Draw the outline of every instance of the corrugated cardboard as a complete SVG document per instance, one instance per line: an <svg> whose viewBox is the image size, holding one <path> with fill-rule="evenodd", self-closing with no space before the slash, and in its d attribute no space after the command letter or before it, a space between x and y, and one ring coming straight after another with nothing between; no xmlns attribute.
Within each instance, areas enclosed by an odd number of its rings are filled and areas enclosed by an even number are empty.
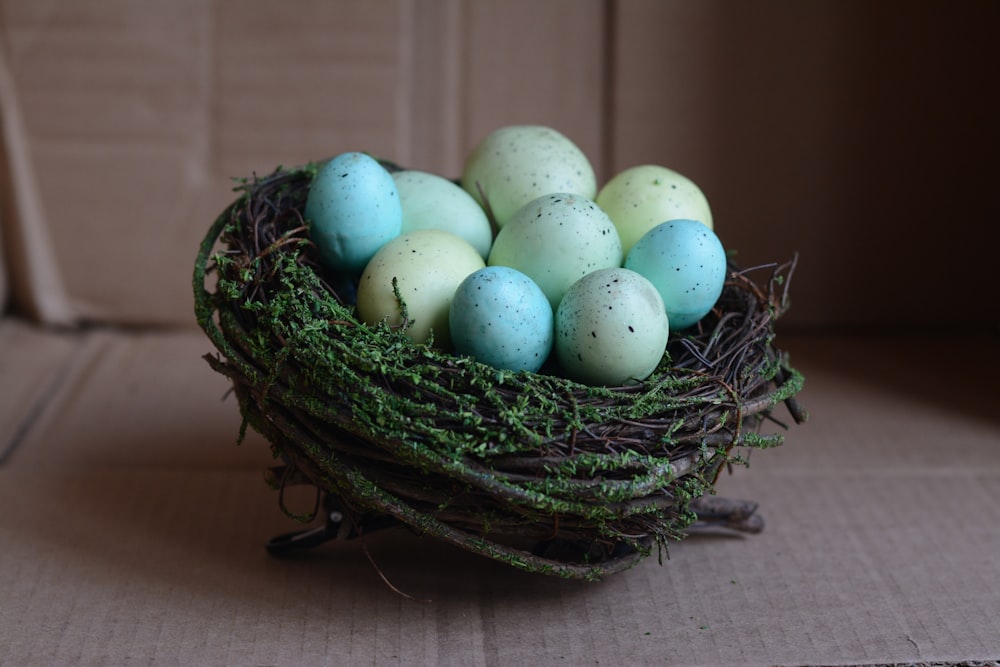
<svg viewBox="0 0 1000 667"><path fill-rule="evenodd" d="M1000 512L1000 422L985 398L961 401L943 396L912 364L913 356L932 343L949 349L988 350L993 339L787 337L787 346L809 382L801 397L813 414L809 424L792 429L781 448L754 452L750 464L719 480L720 494L759 501L767 528L753 537L702 531L672 546L662 567L655 558L595 585L531 576L400 530L373 534L364 542L331 543L296 557L278 559L265 555L265 540L299 526L279 512L276 494L263 483L262 470L272 462L265 443L255 436L236 447L238 420L234 400L218 400L225 383L201 372L207 344L193 332L132 335L99 332L89 336L51 402L52 421L36 423L0 471L0 567L0 665L84 664L457 665L582 664L691 665L879 665L986 660L1000 658ZM963 355L952 360L971 394L994 398L998 359ZM299 496L295 509L305 510L309 499Z"/></svg>
<svg viewBox="0 0 1000 667"><path fill-rule="evenodd" d="M71 372L84 341L72 334L44 331L12 318L0 318L0 466L10 456L34 426L47 420L46 413L52 399Z"/></svg>
<svg viewBox="0 0 1000 667"><path fill-rule="evenodd" d="M1000 422L997 417L999 356L992 283L997 133L995 2L758 2L451 0L264 2L0 1L0 221L16 315L0 324L0 665L233 664L302 665L904 665L1000 660ZM564 582L524 574L404 531L389 531L280 560L264 553L268 538L301 527L284 515L263 474L274 461L266 441L252 432L237 446L240 417L227 383L200 358L213 348L192 325L190 275L199 238L231 196L231 178L358 148L454 176L470 146L494 126L541 121L563 129L587 151L603 174L632 163L655 160L688 172L706 185L724 241L754 261L782 260L802 250L787 325L813 328L813 335L778 336L808 380L802 397L813 419L789 432L786 446L752 453L749 466L719 480L720 494L758 501L768 527L753 537L705 531L673 546L662 566L653 558L600 584ZM299 488L286 499L296 512L311 508L314 494ZM874 328L908 329L908 336L872 337ZM76 324L71 330L27 323Z"/></svg>
<svg viewBox="0 0 1000 667"><path fill-rule="evenodd" d="M53 255L45 209L38 188L33 160L20 102L20 95L7 64L8 56L4 36L0 30L0 225L2 229L0 251L0 274L4 275L1 302L5 302L8 280L14 306L23 314L54 325L69 325L76 320L77 314L66 293L61 277L61 268Z"/></svg>
<svg viewBox="0 0 1000 667"><path fill-rule="evenodd" d="M251 433L242 447L234 447L240 422L239 412L226 379L213 373L202 356L213 350L201 331L135 333L127 336L105 331L93 331L79 337L70 373L64 373L57 387L51 391L47 401L48 418L34 426L18 448L17 461L33 468L85 468L122 467L155 469L213 465L228 469L235 465L257 469L261 473L274 462L260 438Z"/></svg>
<svg viewBox="0 0 1000 667"><path fill-rule="evenodd" d="M418 168L458 177L466 153L492 128L511 122L542 122L561 127L599 160L602 87L601 2L516 3L396 2L301 2L292 10L269 2L85 3L57 0L45 5L15 1L4 4L0 32L5 34L51 238L51 251L64 277L74 306L84 319L147 324L192 324L189 270L200 238L215 216L233 199L232 179L325 157L347 150L362 150ZM515 63L497 56L516 42L520 56ZM530 15L534 39L523 43L523 16Z"/></svg>
<svg viewBox="0 0 1000 667"><path fill-rule="evenodd" d="M971 327L997 323L997 314L978 306L989 299L991 250L1000 238L994 221L1000 214L990 187L1000 176L996 162L1000 92L988 84L1000 63L992 29L999 17L996 3L887 2L754 3L572 0L300 2L294 11L262 0L156 3L7 0L0 14L0 29L20 102L32 161L40 204L47 218L51 249L73 308L88 320L190 325L189 264L201 232L232 197L230 179L357 149L456 177L466 154L488 131L505 124L536 121L558 127L582 146L604 180L621 168L647 162L662 163L695 178L710 198L720 236L746 266L803 256L797 283L798 302L787 322L809 327L922 326L928 320ZM946 270L955 261L963 267L959 275Z"/></svg>
<svg viewBox="0 0 1000 667"><path fill-rule="evenodd" d="M795 306L787 321L809 327L979 326L1000 321L980 306L993 301L991 257L1000 240L1000 208L991 194L1000 169L991 155L1000 153L1000 87L991 84L1000 65L1000 53L993 35L1000 20L1000 3L984 2L825 0L805 2L757 2L632 0L615 4L617 44L610 143L615 170L641 162L666 163L693 178L706 191L720 237L747 267L799 254L803 259L796 274Z"/></svg>
<svg viewBox="0 0 1000 667"><path fill-rule="evenodd" d="M0 312L6 312L9 298L8 289L9 277L8 279L7 263L4 254L3 227L3 223L0 221Z"/></svg>

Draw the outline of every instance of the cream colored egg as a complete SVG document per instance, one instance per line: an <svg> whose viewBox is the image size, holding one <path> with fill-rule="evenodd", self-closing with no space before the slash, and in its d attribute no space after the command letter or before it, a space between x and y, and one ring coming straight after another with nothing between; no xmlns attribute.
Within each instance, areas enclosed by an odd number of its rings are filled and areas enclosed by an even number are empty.
<svg viewBox="0 0 1000 667"><path fill-rule="evenodd" d="M450 346L449 311L456 289L467 276L485 266L483 258L471 244L452 233L434 229L425 229L411 232L395 238L380 248L366 267L359 281L357 293L357 314L366 324L373 325L383 321L391 325L401 325L403 320L399 299L405 304L409 321L406 333L416 343L427 343L433 335L434 346L446 349ZM399 293L397 297L393 283L394 279Z"/></svg>
<svg viewBox="0 0 1000 667"><path fill-rule="evenodd" d="M497 129L488 135L469 155L463 168L462 187L491 212L498 228L502 228L518 209L535 198L546 194L562 192L580 195L592 200L596 196L597 186L593 168L584 152L565 135L549 127L537 125L514 125Z"/></svg>

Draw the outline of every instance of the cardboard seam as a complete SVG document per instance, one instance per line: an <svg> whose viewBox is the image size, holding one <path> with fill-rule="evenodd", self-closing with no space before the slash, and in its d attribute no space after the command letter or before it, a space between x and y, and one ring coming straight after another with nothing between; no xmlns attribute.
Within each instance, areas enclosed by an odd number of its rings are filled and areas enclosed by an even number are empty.
<svg viewBox="0 0 1000 667"><path fill-rule="evenodd" d="M0 31L0 223L3 227L5 262L8 271L10 303L37 322L68 326L76 323L76 314L66 292L49 236L47 224L13 76L7 65L7 49Z"/></svg>
<svg viewBox="0 0 1000 667"><path fill-rule="evenodd" d="M44 423L45 416L60 403L58 397L85 365L95 356L93 352L86 351L91 338L89 335L77 335L75 345L67 357L58 367L35 398L9 437L5 442L0 443L0 469L8 464L22 444L29 439L39 425Z"/></svg>

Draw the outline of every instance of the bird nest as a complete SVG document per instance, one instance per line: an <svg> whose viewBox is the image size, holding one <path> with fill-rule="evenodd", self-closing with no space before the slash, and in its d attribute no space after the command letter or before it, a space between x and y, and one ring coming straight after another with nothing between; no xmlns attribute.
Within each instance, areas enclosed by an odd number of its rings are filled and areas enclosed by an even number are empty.
<svg viewBox="0 0 1000 667"><path fill-rule="evenodd" d="M795 261L744 271L731 266L719 303L697 326L671 334L665 355L654 373L643 382L613 387L586 386L559 376L558 369L544 368L537 373L504 371L408 339L401 326L365 325L354 312L352 284L322 269L303 214L315 164L241 181L238 196L213 223L197 255L194 283L197 320L219 353L205 356L212 368L231 379L244 423L266 437L283 464L271 470L277 488L307 482L323 500L325 526L276 538L269 546L276 552L334 537L356 537L388 524L400 525L524 570L571 578L594 579L625 569L688 532L693 523L715 523L752 531L761 525L753 503L730 503L713 495L719 471L744 461L749 450L780 445L782 433L764 434L760 426L782 402L797 423L805 417L795 398L804 381L774 344L774 323L788 305L788 283Z"/></svg>

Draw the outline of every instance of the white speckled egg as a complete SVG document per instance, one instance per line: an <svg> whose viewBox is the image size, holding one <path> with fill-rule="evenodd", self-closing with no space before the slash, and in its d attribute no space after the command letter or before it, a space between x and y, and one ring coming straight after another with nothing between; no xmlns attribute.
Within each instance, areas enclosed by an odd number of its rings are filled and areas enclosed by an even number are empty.
<svg viewBox="0 0 1000 667"><path fill-rule="evenodd" d="M627 254L635 242L651 229L664 221L681 218L698 220L709 228L713 228L713 219L707 198L696 184L687 177L668 168L656 165L640 165L623 170L617 174L602 187L595 200L608 214L614 222L621 238L623 251Z"/></svg>
<svg viewBox="0 0 1000 667"><path fill-rule="evenodd" d="M416 343L428 343L433 332L434 346L446 349L450 346L448 319L451 302L456 289L468 275L484 267L484 262L478 251L466 241L453 234L440 230L427 229L414 231L391 240L378 250L363 272L357 288L357 314L366 324L373 325L384 320L391 325L400 325L403 320L393 285L394 279L410 320L406 333Z"/></svg>
<svg viewBox="0 0 1000 667"><path fill-rule="evenodd" d="M636 272L622 268L610 268L592 272L572 285L562 300L556 312L556 336L554 345L558 360L569 378L588 384L616 386L645 379L656 369L665 351L670 328L662 300L653 284Z"/></svg>
<svg viewBox="0 0 1000 667"><path fill-rule="evenodd" d="M378 249L388 241L401 233L402 213L397 189L389 172L371 156L358 152L342 153L320 166L308 192L304 213L309 225L310 236L318 248L322 264L331 270L355 276L360 273Z"/></svg>
<svg viewBox="0 0 1000 667"><path fill-rule="evenodd" d="M621 266L622 252L619 237L611 220L593 201L583 196L565 193L542 195L522 207L498 233L487 263L512 267L528 275L544 292L555 310L566 291L575 281L594 270Z"/></svg>
<svg viewBox="0 0 1000 667"><path fill-rule="evenodd" d="M643 275L655 285L663 300L673 330L681 330L695 324L711 310L720 297L727 275L727 261L724 247L714 232L696 220L670 220L655 227L640 238L627 255L624 266Z"/></svg>
<svg viewBox="0 0 1000 667"><path fill-rule="evenodd" d="M513 125L494 130L469 153L463 169L462 187L484 207L489 207L498 228L502 228L520 207L541 195L558 192L575 193L592 200L597 192L596 179L592 166L583 151L565 135L549 127L537 125Z"/></svg>
<svg viewBox="0 0 1000 667"><path fill-rule="evenodd" d="M493 232L485 212L471 195L453 182L436 174L415 170L407 170L392 173L398 191L402 210L402 234L419 229L439 229L453 233L469 242L486 260L492 244Z"/></svg>
<svg viewBox="0 0 1000 667"><path fill-rule="evenodd" d="M551 350L554 332L554 315L548 299L537 285L526 275L512 268L500 266L489 266L469 275L458 287L451 305L449 322L452 342L456 353L471 356L481 362L499 369L536 371L543 365Z"/></svg>

